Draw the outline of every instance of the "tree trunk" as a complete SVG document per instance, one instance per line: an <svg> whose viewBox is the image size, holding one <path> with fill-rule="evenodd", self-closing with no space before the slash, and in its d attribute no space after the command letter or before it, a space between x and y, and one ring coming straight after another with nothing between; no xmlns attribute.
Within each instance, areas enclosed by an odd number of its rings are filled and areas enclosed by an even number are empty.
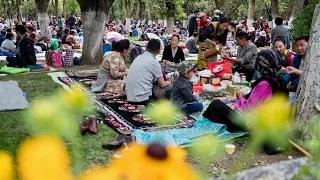
<svg viewBox="0 0 320 180"><path fill-rule="evenodd" d="M253 27L254 16L255 6L255 0L249 0L249 4L248 15L247 23L248 27Z"/></svg>
<svg viewBox="0 0 320 180"><path fill-rule="evenodd" d="M320 9L320 4L317 4L315 10L312 23L309 42L308 49L305 60L301 62L300 68L303 72L300 80L298 89L297 94L298 94L297 105L297 117L302 126L302 128L306 127L305 125L309 124L313 118L320 115L320 75L319 77L320 71L320 62L318 57L320 57L320 50L319 52L320 44L320 15L319 17ZM302 134L303 138L304 137L309 134Z"/></svg>
<svg viewBox="0 0 320 180"><path fill-rule="evenodd" d="M66 8L67 4L66 0L63 0L63 12L65 20L67 17L67 6Z"/></svg>
<svg viewBox="0 0 320 180"><path fill-rule="evenodd" d="M144 16L145 4L142 0L138 0L139 4L139 19L144 19Z"/></svg>
<svg viewBox="0 0 320 180"><path fill-rule="evenodd" d="M21 3L21 0L17 0L16 2L17 14L18 12L17 17L17 19L20 24L22 22L21 11L20 7Z"/></svg>
<svg viewBox="0 0 320 180"><path fill-rule="evenodd" d="M278 0L271 0L271 9L272 17L273 27L275 27L275 19L278 15L279 14L278 11Z"/></svg>
<svg viewBox="0 0 320 180"><path fill-rule="evenodd" d="M58 17L59 16L58 9L59 9L58 6L59 0L55 0L55 16Z"/></svg>
<svg viewBox="0 0 320 180"><path fill-rule="evenodd" d="M41 37L45 38L49 37L49 34L47 28L49 24L49 18L47 12L47 11L49 4L50 0L35 0L36 5L37 9L38 19L41 33Z"/></svg>
<svg viewBox="0 0 320 180"><path fill-rule="evenodd" d="M103 37L106 18L106 14L107 14L114 0L77 0L80 6L81 10L82 17L83 23L83 30L84 40L82 58L84 64L97 64L102 62L102 39Z"/></svg>
<svg viewBox="0 0 320 180"><path fill-rule="evenodd" d="M289 20L289 25L290 25L296 16L297 13L301 11L302 11L302 8L303 10L305 0L293 0L293 5L291 13Z"/></svg>
<svg viewBox="0 0 320 180"><path fill-rule="evenodd" d="M125 26L125 31L128 32L130 31L131 17L130 17L132 13L132 11L131 0L123 0L123 4L125 8L125 17L126 21Z"/></svg>
<svg viewBox="0 0 320 180"><path fill-rule="evenodd" d="M152 25L152 5L150 4L148 4L148 10L147 8L148 14L148 24L151 25Z"/></svg>
<svg viewBox="0 0 320 180"><path fill-rule="evenodd" d="M167 20L167 31L170 35L171 34L173 33L174 23L174 17L168 17Z"/></svg>

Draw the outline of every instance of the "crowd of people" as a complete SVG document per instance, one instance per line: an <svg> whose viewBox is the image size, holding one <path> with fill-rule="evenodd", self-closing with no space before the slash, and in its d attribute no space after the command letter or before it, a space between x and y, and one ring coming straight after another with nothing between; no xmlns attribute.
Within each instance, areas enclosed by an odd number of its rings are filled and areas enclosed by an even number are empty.
<svg viewBox="0 0 320 180"><path fill-rule="evenodd" d="M283 25L283 20L279 17L275 19L276 26L271 29L267 23L261 19L255 22L252 27L248 27L245 19L239 19L237 24L223 16L223 12L216 10L212 19L204 13L194 12L189 16L188 28L183 28L179 23L173 32L167 32L167 28L162 24L155 24L149 25L147 21L132 21L129 33L125 29L125 22L121 23L113 21L107 21L105 28L107 33L113 32L129 34L147 42L146 49L143 53L135 58L129 69L125 65L125 57L130 53L130 41L123 39L110 43L109 52L104 54L104 59L100 67L98 79L92 86L92 92L108 92L127 96L128 101L132 103L146 104L155 99L153 91L155 87L164 89L169 99L188 113L201 112L203 107L198 102L192 91L192 84L190 80L193 76L193 71L207 68L207 64L217 60L217 56L206 56L207 52L219 46L223 47L220 57L233 63L233 72L243 73L249 83L254 80L252 94L246 98L239 92L238 97L239 101L233 106L240 111L247 111L266 101L276 92L280 91L284 93L293 92L297 89L299 78L303 72L299 69L300 64L306 53L308 37L300 37L295 40L295 47L292 51L292 42L289 29ZM16 34L9 28L3 28L0 35L1 51L17 55L8 59L9 66L23 66L36 64L34 45L38 40L37 28L32 23L24 25L16 24L15 29ZM52 17L48 30L53 38L58 39L59 45L64 46L76 47L78 43L76 37L81 31L82 22L80 17L71 16L67 21L62 17ZM178 78L174 83L165 78L161 65L167 65L177 64ZM185 48L191 53L198 54L197 67L185 61ZM183 36L188 37L183 48L178 46ZM230 48L236 48L236 56L231 57ZM155 58L163 50L161 63ZM166 41L165 35L170 36L170 41ZM156 38L149 35L155 34Z"/></svg>

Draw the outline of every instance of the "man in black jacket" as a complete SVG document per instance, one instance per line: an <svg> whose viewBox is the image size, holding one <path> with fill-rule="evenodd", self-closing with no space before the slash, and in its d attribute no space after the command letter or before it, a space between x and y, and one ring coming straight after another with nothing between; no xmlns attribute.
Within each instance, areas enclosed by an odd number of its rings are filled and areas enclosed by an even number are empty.
<svg viewBox="0 0 320 180"><path fill-rule="evenodd" d="M10 67L25 67L28 65L35 65L37 60L36 61L36 57L34 47L34 43L26 34L26 30L23 25L17 25L16 28L17 37L20 38L17 48L13 49L7 48L9 47L4 47L4 49L9 50L11 53L16 54L17 57L13 58L7 58L9 68Z"/></svg>

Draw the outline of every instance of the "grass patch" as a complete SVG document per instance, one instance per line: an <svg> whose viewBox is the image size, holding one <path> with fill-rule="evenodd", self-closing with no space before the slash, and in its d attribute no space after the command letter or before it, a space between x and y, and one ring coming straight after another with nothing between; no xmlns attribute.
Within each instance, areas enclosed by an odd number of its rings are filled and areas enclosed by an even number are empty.
<svg viewBox="0 0 320 180"><path fill-rule="evenodd" d="M10 111L0 112L0 150L4 150L8 152L15 157L19 146L23 140L30 136L28 129L24 122L25 110L20 110L18 111ZM81 137L78 146L82 150L81 155L84 161L84 168L92 167L93 166L109 164L114 152L105 150L101 147L102 143L108 141L112 141L114 138L116 133L110 128L102 124L98 125L99 130L99 134L95 135L87 134ZM28 102L32 104L33 101L39 99L48 97L55 94L63 88L60 85L52 81L51 77L47 75L47 72L42 72L40 73L28 73L13 75L9 75L4 77L0 77L0 81L7 81L12 80L18 82L21 89L27 93ZM76 66L67 69L96 69L100 66ZM59 72L65 70L65 68L59 68ZM72 153L70 156L74 156Z"/></svg>

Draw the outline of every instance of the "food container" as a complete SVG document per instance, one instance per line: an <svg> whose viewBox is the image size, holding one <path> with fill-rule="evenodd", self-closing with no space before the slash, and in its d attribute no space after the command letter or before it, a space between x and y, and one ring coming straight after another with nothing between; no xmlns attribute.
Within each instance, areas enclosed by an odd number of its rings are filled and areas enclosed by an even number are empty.
<svg viewBox="0 0 320 180"><path fill-rule="evenodd" d="M220 78L219 77L211 76L210 79L210 84L215 85L220 84Z"/></svg>
<svg viewBox="0 0 320 180"><path fill-rule="evenodd" d="M200 84L202 85L206 84L210 84L210 77L202 76L200 76Z"/></svg>
<svg viewBox="0 0 320 180"><path fill-rule="evenodd" d="M235 151L235 147L236 149L235 145L231 144L227 144L226 143L225 148L226 153L230 155L234 153Z"/></svg>
<svg viewBox="0 0 320 180"><path fill-rule="evenodd" d="M241 76L241 82L245 82L246 80L246 76Z"/></svg>

